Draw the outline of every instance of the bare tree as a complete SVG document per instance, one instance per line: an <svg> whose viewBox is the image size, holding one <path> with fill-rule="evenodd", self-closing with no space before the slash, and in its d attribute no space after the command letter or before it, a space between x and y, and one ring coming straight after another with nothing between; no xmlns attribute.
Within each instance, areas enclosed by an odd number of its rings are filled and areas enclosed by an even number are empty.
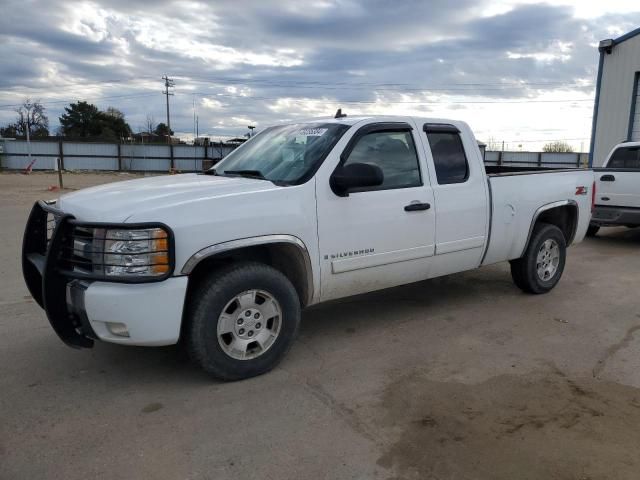
<svg viewBox="0 0 640 480"><path fill-rule="evenodd" d="M567 142L563 141L553 141L555 142L550 142L544 145L543 150L544 152L555 153L568 153L573 152L573 148Z"/></svg>
<svg viewBox="0 0 640 480"><path fill-rule="evenodd" d="M502 150L502 142L499 142L495 137L491 136L486 141L486 150L489 151L498 151Z"/></svg>
<svg viewBox="0 0 640 480"><path fill-rule="evenodd" d="M28 131L30 138L47 137L49 134L49 123L48 118L45 112L45 107L38 101L33 102L27 98L20 107L16 109L17 117L16 122L2 129L2 136L26 137Z"/></svg>
<svg viewBox="0 0 640 480"><path fill-rule="evenodd" d="M156 127L155 119L154 119L153 115L147 114L146 119L145 131L150 134L153 133Z"/></svg>

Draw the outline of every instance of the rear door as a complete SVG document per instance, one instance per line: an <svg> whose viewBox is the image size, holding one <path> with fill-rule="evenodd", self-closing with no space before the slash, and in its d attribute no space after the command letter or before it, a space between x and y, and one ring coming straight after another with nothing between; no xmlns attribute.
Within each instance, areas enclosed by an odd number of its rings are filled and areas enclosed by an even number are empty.
<svg viewBox="0 0 640 480"><path fill-rule="evenodd" d="M422 125L422 140L426 144L434 198L437 205L435 251L434 263L432 271L433 275L441 275L471 269L480 265L487 237L489 213L486 178L483 162L473 136L466 126L464 132L452 124L428 123Z"/></svg>
<svg viewBox="0 0 640 480"><path fill-rule="evenodd" d="M605 169L596 171L596 178L598 183L596 204L607 206L612 206L636 208L640 208L640 145L632 146L620 146L612 153Z"/></svg>

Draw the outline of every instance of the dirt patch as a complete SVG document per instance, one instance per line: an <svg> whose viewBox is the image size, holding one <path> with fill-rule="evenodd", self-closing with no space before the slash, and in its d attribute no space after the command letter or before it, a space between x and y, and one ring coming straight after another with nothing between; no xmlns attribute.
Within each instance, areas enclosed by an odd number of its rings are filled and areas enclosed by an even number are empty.
<svg viewBox="0 0 640 480"><path fill-rule="evenodd" d="M158 402L152 402L142 408L141 412L144 413L152 413L157 411L163 408L163 404Z"/></svg>
<svg viewBox="0 0 640 480"><path fill-rule="evenodd" d="M383 397L383 423L397 439L379 459L378 464L394 471L398 478L417 479L489 479L493 480L556 479L588 480L605 479L637 479L640 466L640 390L591 378L574 380L556 369L552 372L525 376L501 375L476 385L430 381L420 374L405 376L389 385Z"/></svg>
<svg viewBox="0 0 640 480"><path fill-rule="evenodd" d="M63 172L63 179L65 188L61 190L57 189L58 181L57 173L47 172L33 172L27 175L14 171L0 171L0 201L3 206L28 206L37 199L53 199L65 194L87 187L114 182L142 178L145 174L125 172ZM158 174L148 174L145 176L152 176Z"/></svg>

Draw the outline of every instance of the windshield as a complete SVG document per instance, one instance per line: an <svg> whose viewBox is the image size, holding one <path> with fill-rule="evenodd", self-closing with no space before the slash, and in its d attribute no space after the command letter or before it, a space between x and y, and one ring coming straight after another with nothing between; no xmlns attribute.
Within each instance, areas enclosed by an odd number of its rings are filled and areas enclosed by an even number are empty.
<svg viewBox="0 0 640 480"><path fill-rule="evenodd" d="M266 129L235 150L215 166L215 173L219 175L241 175L256 178L263 178L279 184L293 185L303 183L310 178L349 126L336 123L305 123L271 127Z"/></svg>

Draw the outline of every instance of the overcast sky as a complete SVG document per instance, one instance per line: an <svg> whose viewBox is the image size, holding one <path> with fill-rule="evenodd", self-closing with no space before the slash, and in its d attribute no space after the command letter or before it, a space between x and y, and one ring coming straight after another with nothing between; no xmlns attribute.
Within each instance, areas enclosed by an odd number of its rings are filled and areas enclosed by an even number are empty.
<svg viewBox="0 0 640 480"><path fill-rule="evenodd" d="M116 0L95 2L0 0L0 125L14 120L14 106L28 96L46 105L53 132L58 126L57 118L67 102L83 99L105 108L111 105L123 111L134 131L143 130L148 114L158 123L166 118L161 76L166 73L176 81L171 101L171 125L179 134L192 135L194 103L201 135L242 135L249 125L263 126L285 120L331 115L341 106L346 113L409 114L460 119L469 122L480 140L506 141L508 148L537 150L548 140L565 139L578 148L588 149L597 63L597 43L602 39L618 36L640 26L640 0L530 2L526 1L439 0L423 1L352 0L171 2L165 1L143 2Z"/></svg>

